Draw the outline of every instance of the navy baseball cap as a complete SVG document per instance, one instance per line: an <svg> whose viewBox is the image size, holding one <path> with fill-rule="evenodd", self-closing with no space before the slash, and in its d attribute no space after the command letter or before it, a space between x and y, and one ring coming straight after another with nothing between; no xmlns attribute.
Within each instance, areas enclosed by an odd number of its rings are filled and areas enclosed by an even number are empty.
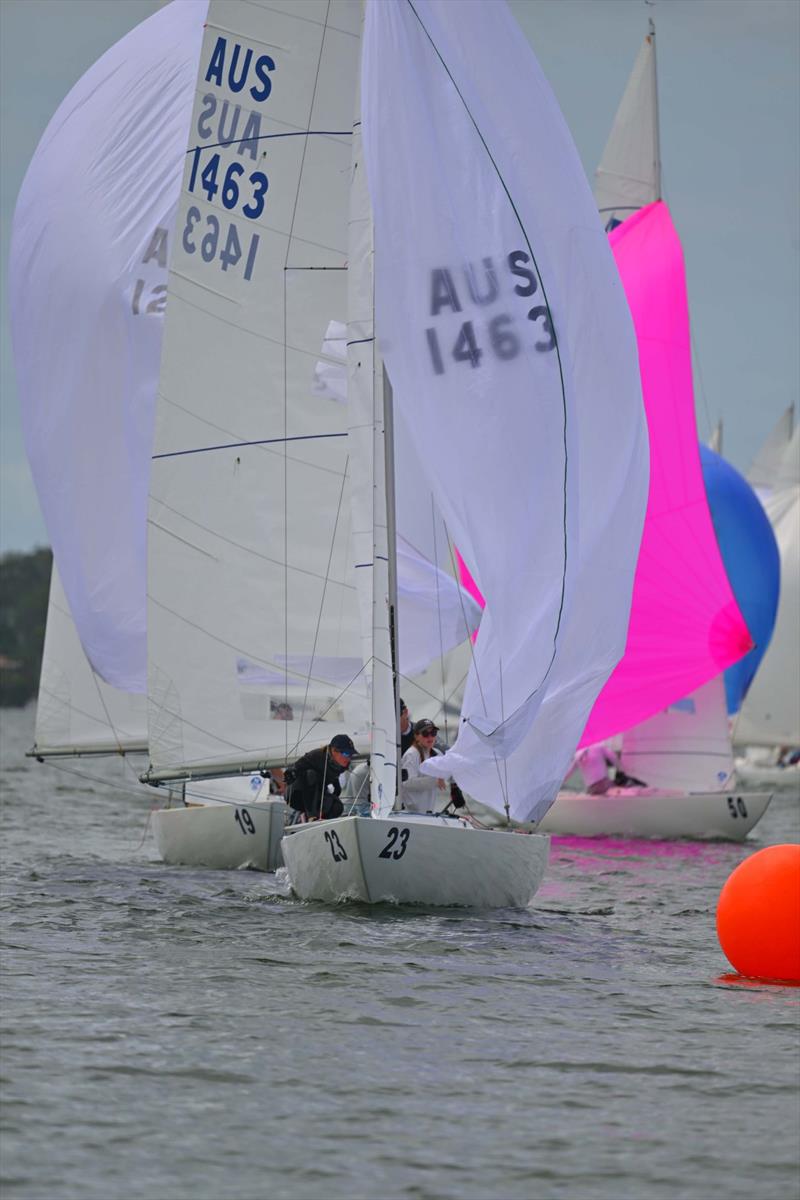
<svg viewBox="0 0 800 1200"><path fill-rule="evenodd" d="M336 750L342 755L351 758L355 756L356 750L354 744L348 735L344 734L336 734L330 741L329 745L330 749Z"/></svg>

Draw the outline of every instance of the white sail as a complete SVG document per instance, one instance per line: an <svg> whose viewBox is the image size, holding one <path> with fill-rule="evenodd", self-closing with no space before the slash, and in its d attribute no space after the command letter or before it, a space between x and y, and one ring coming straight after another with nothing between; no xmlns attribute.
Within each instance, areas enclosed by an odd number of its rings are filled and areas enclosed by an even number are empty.
<svg viewBox="0 0 800 1200"><path fill-rule="evenodd" d="M758 456L748 477L757 487L777 540L781 567L781 583L776 620L770 644L742 705L734 731L734 739L737 743L780 747L800 745L800 425L786 438L792 424L783 416L780 430L775 430Z"/></svg>
<svg viewBox="0 0 800 1200"><path fill-rule="evenodd" d="M127 693L105 683L92 669L83 651L55 564L52 572L42 664L36 714L34 754L44 757L54 755L147 752L146 701L144 695Z"/></svg>
<svg viewBox="0 0 800 1200"><path fill-rule="evenodd" d="M651 22L651 31L645 39L616 114L609 139L596 172L594 189L597 206L606 229L612 228L638 209L661 198L661 180L655 39L655 33Z"/></svg>
<svg viewBox="0 0 800 1200"><path fill-rule="evenodd" d="M720 675L686 698L646 721L623 733L620 765L626 773L644 782L648 787L689 791L716 791L724 788L732 775L734 767L728 724L724 684L724 677Z"/></svg>
<svg viewBox="0 0 800 1200"><path fill-rule="evenodd" d="M647 492L647 443L633 330L611 254L568 130L526 41L504 5L420 3L370 5L367 12L362 88L365 155L375 222L376 312L380 343L395 393L395 420L405 422L440 510L486 601L458 739L450 753L424 765L454 776L469 793L522 819L541 814L553 801L597 693L624 649L631 589ZM472 56L478 44L488 61L503 62L502 89L475 75Z"/></svg>
<svg viewBox="0 0 800 1200"><path fill-rule="evenodd" d="M27 452L53 550L84 650L95 671L111 685L131 692L145 690L145 532L150 448L166 286L166 265L177 200L180 163L184 153L206 2L184 0L160 10L117 43L77 82L48 125L27 172L16 207L9 264L10 306L16 374Z"/></svg>
<svg viewBox="0 0 800 1200"><path fill-rule="evenodd" d="M748 481L756 488L768 492L781 488L800 485L798 457L796 450L792 451L791 445L794 432L794 406L790 405L781 416L756 456L747 474Z"/></svg>
<svg viewBox="0 0 800 1200"><path fill-rule="evenodd" d="M361 14L358 0L303 4L212 1L203 43L170 279L150 500L148 633L151 764L154 773L222 771L265 760L285 762L343 730L367 749L370 708L350 541L349 446L347 408L313 394L314 369L332 315L347 312L348 223L352 132Z"/></svg>

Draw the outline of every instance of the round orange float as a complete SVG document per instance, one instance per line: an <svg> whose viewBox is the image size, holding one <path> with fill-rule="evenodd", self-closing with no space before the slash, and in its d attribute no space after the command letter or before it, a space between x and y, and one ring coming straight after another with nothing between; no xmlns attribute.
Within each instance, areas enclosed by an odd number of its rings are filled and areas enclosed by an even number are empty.
<svg viewBox="0 0 800 1200"><path fill-rule="evenodd" d="M719 941L725 955L740 974L755 978L800 983L800 846L787 844L765 848L749 857L734 870L723 887L718 901L716 922Z"/></svg>

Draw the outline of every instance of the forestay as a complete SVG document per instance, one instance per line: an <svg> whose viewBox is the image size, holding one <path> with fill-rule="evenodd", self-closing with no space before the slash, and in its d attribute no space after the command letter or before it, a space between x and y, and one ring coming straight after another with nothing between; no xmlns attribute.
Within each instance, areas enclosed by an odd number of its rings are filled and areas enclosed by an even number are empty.
<svg viewBox="0 0 800 1200"><path fill-rule="evenodd" d="M144 695L127 693L104 683L92 669L84 653L73 622L55 563L52 572L42 664L37 702L34 753L43 757L62 754L104 754L147 750L146 700Z"/></svg>
<svg viewBox="0 0 800 1200"><path fill-rule="evenodd" d="M150 748L154 774L190 769L199 775L264 761L285 762L345 729L363 749L368 745L369 704L351 552L347 409L314 392L314 372L331 318L347 311L348 215L353 121L361 12L357 1L292 5L281 2L237 4L216 0L210 6L202 50L171 272L152 477L149 531L149 652Z"/></svg>
<svg viewBox="0 0 800 1200"><path fill-rule="evenodd" d="M570 135L532 53L504 4L414 3L369 5L365 35L362 118L375 228L377 329L395 394L395 422L404 422L449 530L487 602L464 702L462 726L455 747L438 763L475 797L524 819L544 812L556 794L593 701L624 647L630 592L647 490L647 450L633 331L613 261ZM476 44L495 69L476 79L471 62Z"/></svg>
<svg viewBox="0 0 800 1200"><path fill-rule="evenodd" d="M11 317L17 384L27 451L53 551L85 653L98 675L119 690L145 691L145 576L147 488L170 238L178 196L177 168L184 155L206 2L185 0L165 7L112 47L75 85L50 122L28 170L16 207L9 264Z"/></svg>

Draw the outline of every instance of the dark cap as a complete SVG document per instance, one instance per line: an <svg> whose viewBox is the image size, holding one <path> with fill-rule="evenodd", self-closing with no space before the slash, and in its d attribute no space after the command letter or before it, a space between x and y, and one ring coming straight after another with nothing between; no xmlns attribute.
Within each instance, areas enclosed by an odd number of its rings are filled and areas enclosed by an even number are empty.
<svg viewBox="0 0 800 1200"><path fill-rule="evenodd" d="M411 731L415 734L420 734L424 735L431 734L438 734L439 730L437 726L429 719L421 719L414 723Z"/></svg>
<svg viewBox="0 0 800 1200"><path fill-rule="evenodd" d="M351 758L356 755L356 749L353 742L347 734L337 734L329 741L329 748L337 751L344 756Z"/></svg>

